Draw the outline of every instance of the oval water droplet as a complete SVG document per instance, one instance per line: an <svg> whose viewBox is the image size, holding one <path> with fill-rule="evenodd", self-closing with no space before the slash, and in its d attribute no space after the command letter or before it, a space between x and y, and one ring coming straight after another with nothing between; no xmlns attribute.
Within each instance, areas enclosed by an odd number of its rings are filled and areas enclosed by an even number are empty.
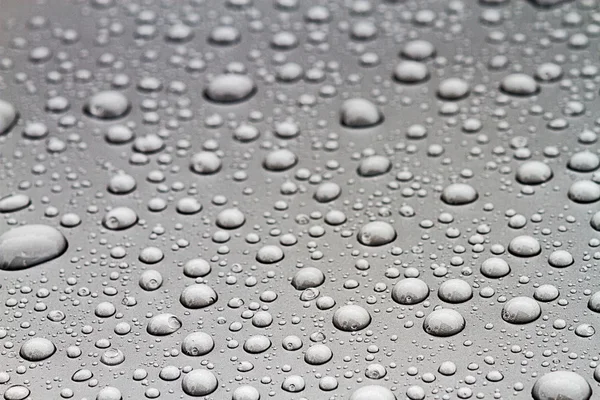
<svg viewBox="0 0 600 400"><path fill-rule="evenodd" d="M104 120L110 120L120 118L126 115L131 110L131 104L128 98L121 92L109 90L100 92L93 95L87 100L84 106L84 111L89 116Z"/></svg>
<svg viewBox="0 0 600 400"><path fill-rule="evenodd" d="M0 269L7 271L19 270L29 268L54 259L62 255L67 249L68 243L64 235L55 228L45 225L25 225L9 230L0 236Z"/></svg>

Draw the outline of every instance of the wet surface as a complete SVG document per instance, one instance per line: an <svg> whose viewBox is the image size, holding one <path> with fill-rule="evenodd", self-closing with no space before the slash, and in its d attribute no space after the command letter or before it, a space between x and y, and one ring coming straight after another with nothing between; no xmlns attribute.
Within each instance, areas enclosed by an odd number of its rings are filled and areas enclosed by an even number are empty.
<svg viewBox="0 0 600 400"><path fill-rule="evenodd" d="M148 398L417 400L424 399L594 399L600 392L600 350L595 333L600 323L600 161L598 141L600 3L594 0L378 1L229 0L24 2L5 0L0 1L0 299L0 393L7 400L51 398L111 400Z"/></svg>

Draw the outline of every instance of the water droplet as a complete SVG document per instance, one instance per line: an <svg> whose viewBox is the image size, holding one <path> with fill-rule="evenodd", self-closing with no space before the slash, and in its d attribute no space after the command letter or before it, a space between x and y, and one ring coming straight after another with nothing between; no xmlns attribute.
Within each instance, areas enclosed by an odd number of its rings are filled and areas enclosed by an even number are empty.
<svg viewBox="0 0 600 400"><path fill-rule="evenodd" d="M508 248L509 252L514 255L520 257L532 257L537 255L541 253L541 247L538 241L534 238L530 236L526 235L514 237L510 242Z"/></svg>
<svg viewBox="0 0 600 400"><path fill-rule="evenodd" d="M502 317L504 321L514 324L526 324L534 321L541 316L541 308L536 300L523 296L510 299L503 307L502 312Z"/></svg>
<svg viewBox="0 0 600 400"><path fill-rule="evenodd" d="M429 287L425 282L417 278L406 278L397 282L392 289L392 297L395 302L405 305L417 304L425 300L429 295Z"/></svg>
<svg viewBox="0 0 600 400"><path fill-rule="evenodd" d="M0 236L0 269L7 271L19 270L29 268L54 259L62 255L67 250L68 242L61 232L52 227L45 225L26 225L9 230Z"/></svg>
<svg viewBox="0 0 600 400"><path fill-rule="evenodd" d="M445 203L449 205L464 205L469 204L477 200L479 195L475 189L471 186L467 184L461 183L456 183L446 186L443 191L441 196L441 200Z"/></svg>
<svg viewBox="0 0 600 400"><path fill-rule="evenodd" d="M423 325L424 331L433 336L442 337L446 337L455 335L461 332L465 327L466 323L460 312L450 309L437 309L429 314L425 319Z"/></svg>
<svg viewBox="0 0 600 400"><path fill-rule="evenodd" d="M167 313L157 315L151 318L147 326L147 332L154 336L164 336L169 335L175 332L181 328L182 324L179 318L172 314L165 314Z"/></svg>
<svg viewBox="0 0 600 400"><path fill-rule="evenodd" d="M546 374L539 378L534 385L531 394L534 400L555 400L559 399L580 400L589 400L592 395L592 390L588 382L579 374L569 371L555 371Z"/></svg>
<svg viewBox="0 0 600 400"><path fill-rule="evenodd" d="M360 98L354 98L345 101L342 106L341 111L341 124L350 128L367 128L375 126L383 122L383 114L378 110L377 106L368 100Z"/></svg>
<svg viewBox="0 0 600 400"><path fill-rule="evenodd" d="M254 81L248 75L234 74L224 74L216 77L210 82L205 91L206 97L211 100L220 103L234 103L246 100L253 96L257 90Z"/></svg>
<svg viewBox="0 0 600 400"><path fill-rule="evenodd" d="M11 195L0 199L0 212L3 213L15 212L28 207L31 203L30 197L24 194L17 194Z"/></svg>
<svg viewBox="0 0 600 400"><path fill-rule="evenodd" d="M187 395L196 397L209 395L217 390L218 385L218 381L215 375L210 371L203 369L194 369L186 374L183 378L182 383L182 389Z"/></svg>
<svg viewBox="0 0 600 400"><path fill-rule="evenodd" d="M131 110L131 104L128 98L120 92L114 91L102 91L91 96L86 102L84 108L85 113L92 117L104 120L116 119L124 116Z"/></svg>
<svg viewBox="0 0 600 400"><path fill-rule="evenodd" d="M28 361L35 362L44 360L52 356L56 351L56 347L50 340L43 338L33 338L28 340L22 345L19 353L22 358Z"/></svg>
<svg viewBox="0 0 600 400"><path fill-rule="evenodd" d="M395 229L388 223L381 221L374 221L369 223L368 223L361 228L358 234L358 241L365 246L381 246L389 243L395 240L397 235Z"/></svg>
<svg viewBox="0 0 600 400"><path fill-rule="evenodd" d="M544 183L548 181L553 177L553 173L550 167L546 164L542 162L538 161L528 161L519 166L516 173L516 178L520 183L528 185L536 185Z"/></svg>
<svg viewBox="0 0 600 400"><path fill-rule="evenodd" d="M366 328L371 323L371 317L368 311L362 307L357 305L345 305L336 310L333 317L333 323L336 328L343 331L350 332L358 331Z"/></svg>
<svg viewBox="0 0 600 400"><path fill-rule="evenodd" d="M368 385L359 388L354 391L350 396L349 400L397 400L393 392L386 388L382 386L376 385Z"/></svg>
<svg viewBox="0 0 600 400"><path fill-rule="evenodd" d="M19 115L13 105L5 101L0 99L0 135L7 134L16 123Z"/></svg>

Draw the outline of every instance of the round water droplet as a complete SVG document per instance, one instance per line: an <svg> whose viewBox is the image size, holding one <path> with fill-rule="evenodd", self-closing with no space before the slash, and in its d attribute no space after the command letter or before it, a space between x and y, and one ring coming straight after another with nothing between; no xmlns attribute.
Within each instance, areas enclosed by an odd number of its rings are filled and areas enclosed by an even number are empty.
<svg viewBox="0 0 600 400"><path fill-rule="evenodd" d="M589 400L592 395L592 389L587 380L580 375L570 371L555 371L546 374L539 378L533 386L531 394L534 400L557 400L561 399L570 400Z"/></svg>
<svg viewBox="0 0 600 400"><path fill-rule="evenodd" d="M215 303L218 299L217 293L209 286L205 284L195 284L187 287L183 290L180 296L180 301L183 306L190 309L198 309L207 307Z"/></svg>
<svg viewBox="0 0 600 400"><path fill-rule="evenodd" d="M468 83L464 80L459 78L449 78L444 80L439 84L437 93L440 98L444 100L449 100L453 101L462 99L468 96L470 92L470 87Z"/></svg>
<svg viewBox="0 0 600 400"><path fill-rule="evenodd" d="M503 277L509 274L511 270L509 264L505 260L496 257L492 257L484 261L481 266L480 270L483 275L489 278L495 279Z"/></svg>
<svg viewBox="0 0 600 400"><path fill-rule="evenodd" d="M175 332L181 328L182 324L180 320L175 315L166 313L157 315L150 319L147 326L147 332L154 336L164 336L169 335Z"/></svg>
<svg viewBox="0 0 600 400"><path fill-rule="evenodd" d="M360 243L366 246L381 246L389 243L395 240L397 235L395 229L388 223L381 221L374 221L369 223L368 223L361 228L357 236Z"/></svg>
<svg viewBox="0 0 600 400"><path fill-rule="evenodd" d="M362 160L359 166L357 171L360 176L367 177L373 177L385 174L391 169L391 161L387 157L376 155L365 158Z"/></svg>
<svg viewBox="0 0 600 400"><path fill-rule="evenodd" d="M292 375L287 377L286 377L282 383L282 389L286 391L291 393L295 393L303 391L305 387L305 383L304 379L300 376L296 375Z"/></svg>
<svg viewBox="0 0 600 400"><path fill-rule="evenodd" d="M125 116L131 108L130 100L125 95L120 92L108 90L110 91L103 91L95 94L87 100L84 106L84 112L90 116L104 120L116 119Z"/></svg>
<svg viewBox="0 0 600 400"><path fill-rule="evenodd" d="M295 166L298 161L297 155L291 151L287 149L279 149L271 152L266 156L263 162L263 165L267 170L272 171L279 172L287 170Z"/></svg>
<svg viewBox="0 0 600 400"><path fill-rule="evenodd" d="M266 336L262 335L255 335L248 338L244 343L243 347L245 351L251 354L256 354L261 353L267 350L271 347L271 343L270 339Z"/></svg>
<svg viewBox="0 0 600 400"><path fill-rule="evenodd" d="M115 366L120 364L125 361L125 355L121 350L117 349L109 349L103 353L100 359L102 363L108 366Z"/></svg>
<svg viewBox="0 0 600 400"><path fill-rule="evenodd" d="M163 282L163 278L159 271L155 270L145 270L141 275L139 280L139 284L141 288L147 291L152 291L156 290L161 287Z"/></svg>
<svg viewBox="0 0 600 400"><path fill-rule="evenodd" d="M305 290L305 289L317 287L323 284L325 280L325 276L322 271L314 267L303 267L297 272L292 279L291 283L293 287L297 290Z"/></svg>
<svg viewBox="0 0 600 400"><path fill-rule="evenodd" d="M462 183L455 183L447 186L442 190L441 200L445 203L449 205L464 205L469 204L477 200L479 195L475 189L470 185Z"/></svg>
<svg viewBox="0 0 600 400"><path fill-rule="evenodd" d="M138 217L135 211L128 207L116 207L109 211L103 218L102 223L107 229L114 230L123 230L129 228L137 223Z"/></svg>
<svg viewBox="0 0 600 400"><path fill-rule="evenodd" d="M457 311L450 309L438 309L429 314L425 319L423 325L424 331L433 336L442 337L446 337L455 335L461 332L465 327L465 321L462 315Z"/></svg>
<svg viewBox="0 0 600 400"><path fill-rule="evenodd" d="M214 346L214 342L211 336L206 333L202 332L194 332L187 335L183 340L181 346L182 352L187 355L196 357L205 355L209 353L213 350Z"/></svg>
<svg viewBox="0 0 600 400"><path fill-rule="evenodd" d="M7 388L4 393L4 400L25 400L30 395L30 391L27 387L20 385L14 385Z"/></svg>
<svg viewBox="0 0 600 400"><path fill-rule="evenodd" d="M350 128L366 128L375 126L383 122L383 115L379 110L375 104L368 100L360 98L354 98L345 101L342 106L341 111L341 124Z"/></svg>
<svg viewBox="0 0 600 400"><path fill-rule="evenodd" d="M559 290L554 286L549 284L545 284L539 286L534 293L534 298L539 301L546 302L552 301L559 297Z"/></svg>
<svg viewBox="0 0 600 400"><path fill-rule="evenodd" d="M429 77L429 71L427 65L423 63L415 61L403 61L396 65L394 71L393 76L395 80L401 83L408 84L415 84L420 83L426 81Z"/></svg>
<svg viewBox="0 0 600 400"><path fill-rule="evenodd" d="M502 319L508 323L517 324L526 324L534 321L541 316L541 308L538 302L530 297L520 296L512 299L505 303L502 312Z"/></svg>
<svg viewBox="0 0 600 400"><path fill-rule="evenodd" d="M317 344L309 347L305 352L304 357L305 362L311 365L321 365L326 363L330 361L333 357L333 353L329 347L323 344Z"/></svg>
<svg viewBox="0 0 600 400"><path fill-rule="evenodd" d="M194 172L201 175L208 175L216 173L221 169L222 165L222 161L215 153L206 151L202 151L193 155L190 164L190 169Z"/></svg>
<svg viewBox="0 0 600 400"><path fill-rule="evenodd" d="M190 260L185 263L183 269L185 275L192 278L203 277L207 275L211 272L211 267L209 263L205 260L200 258L196 258Z"/></svg>
<svg viewBox="0 0 600 400"><path fill-rule="evenodd" d="M252 78L246 75L236 74L224 74L216 77L210 82L205 92L207 98L218 103L234 103L246 100L253 96L256 92L256 85Z"/></svg>
<svg viewBox="0 0 600 400"><path fill-rule="evenodd" d="M522 257L532 257L537 255L541 253L541 247L538 241L534 238L530 236L526 235L521 235L523 236L518 236L512 239L509 244L508 249L511 254L515 256Z"/></svg>
<svg viewBox="0 0 600 400"><path fill-rule="evenodd" d="M573 170L579 172L590 172L596 170L600 165L600 157L596 154L588 150L584 150L586 151L579 152L572 155L568 162L568 167Z"/></svg>
<svg viewBox="0 0 600 400"><path fill-rule="evenodd" d="M520 183L528 185L536 185L544 183L548 181L553 177L553 173L550 167L546 164L542 162L538 161L528 161L519 166L516 172L516 178Z"/></svg>
<svg viewBox="0 0 600 400"><path fill-rule="evenodd" d="M182 383L182 389L187 395L197 397L202 396L206 396L216 391L218 385L218 381L215 375L210 371L203 369L194 369L186 374L183 378Z"/></svg>
<svg viewBox="0 0 600 400"><path fill-rule="evenodd" d="M429 287L423 280L416 278L406 278L397 282L392 289L392 297L394 301L400 304L407 305L417 304L425 300L429 295Z"/></svg>
<svg viewBox="0 0 600 400"><path fill-rule="evenodd" d="M56 351L56 347L50 340L43 338L33 338L28 340L22 345L19 353L22 358L28 361L35 362L44 360L52 356Z"/></svg>
<svg viewBox="0 0 600 400"><path fill-rule="evenodd" d="M472 294L473 296L471 285L467 282L461 279L449 279L441 284L438 290L438 297L443 301L450 303L462 303L467 301L472 298Z"/></svg>
<svg viewBox="0 0 600 400"><path fill-rule="evenodd" d="M572 254L567 251L563 250L555 250L548 258L548 262L552 267L559 268L565 268L573 264L574 260Z"/></svg>
<svg viewBox="0 0 600 400"><path fill-rule="evenodd" d="M600 185L590 180L581 180L573 183L570 187L568 191L568 198L577 203L590 203L598 201L600 198Z"/></svg>
<svg viewBox="0 0 600 400"><path fill-rule="evenodd" d="M314 199L320 203L327 203L332 201L336 199L340 196L341 192L341 187L337 184L333 182L326 182L319 185L316 190L314 195Z"/></svg>
<svg viewBox="0 0 600 400"><path fill-rule="evenodd" d="M245 221L245 217L243 213L237 208L230 208L222 211L217 215L216 219L216 223L220 228L227 229L235 229L241 227Z"/></svg>
<svg viewBox="0 0 600 400"><path fill-rule="evenodd" d="M590 298L587 305L590 310L596 312L596 313L600 313L600 291L596 291Z"/></svg>
<svg viewBox="0 0 600 400"><path fill-rule="evenodd" d="M242 385L234 390L232 394L232 400L260 400L260 393L255 387L248 385Z"/></svg>
<svg viewBox="0 0 600 400"><path fill-rule="evenodd" d="M18 114L16 110L13 105L5 101L0 99L0 135L7 134L10 130L16 123L18 119Z"/></svg>
<svg viewBox="0 0 600 400"><path fill-rule="evenodd" d="M535 94L539 91L539 87L537 82L530 76L525 74L519 73L515 73L507 76L502 80L500 86L502 91L508 94L518 96L530 96Z"/></svg>
<svg viewBox="0 0 600 400"><path fill-rule="evenodd" d="M264 264L270 264L275 263L282 260L284 256L283 250L279 247L274 245L267 245L258 250L256 257L256 260Z"/></svg>
<svg viewBox="0 0 600 400"><path fill-rule="evenodd" d="M97 396L96 395L96 400L122 400L122 395L120 391L120 390L115 387L108 386L100 390Z"/></svg>
<svg viewBox="0 0 600 400"><path fill-rule="evenodd" d="M196 214L202 210L202 206L198 200L192 197L184 197L178 201L176 207L176 211L181 214L188 215Z"/></svg>
<svg viewBox="0 0 600 400"><path fill-rule="evenodd" d="M52 227L45 225L25 225L9 230L0 236L0 270L11 271L25 269L54 259L60 256L67 250L68 242L61 232Z"/></svg>
<svg viewBox="0 0 600 400"><path fill-rule="evenodd" d="M349 400L397 400L393 392L386 388L382 386L376 385L368 385L360 388L354 391L350 396Z"/></svg>
<svg viewBox="0 0 600 400"><path fill-rule="evenodd" d="M0 213L5 213L14 212L18 211L27 207L32 203L30 197L24 194L17 194L9 196L0 199Z"/></svg>
<svg viewBox="0 0 600 400"><path fill-rule="evenodd" d="M333 320L334 326L341 331L350 332L358 331L366 328L371 323L371 317L368 311L362 307L357 305L346 305L341 307L334 313Z"/></svg>

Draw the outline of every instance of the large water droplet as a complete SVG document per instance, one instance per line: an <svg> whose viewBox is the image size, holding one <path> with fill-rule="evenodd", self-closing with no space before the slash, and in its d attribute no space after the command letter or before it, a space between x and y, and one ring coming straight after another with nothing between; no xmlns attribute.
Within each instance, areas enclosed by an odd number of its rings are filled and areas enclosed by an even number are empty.
<svg viewBox="0 0 600 400"><path fill-rule="evenodd" d="M425 300L429 295L429 287L425 282L417 278L407 278L399 281L395 284L392 290L392 297L395 302L405 305L417 304Z"/></svg>
<svg viewBox="0 0 600 400"><path fill-rule="evenodd" d="M8 271L25 269L54 259L60 256L67 250L68 242L61 232L54 228L46 225L26 225L9 230L0 236L0 269Z"/></svg>
<svg viewBox="0 0 600 400"><path fill-rule="evenodd" d="M358 241L365 246L380 246L393 242L397 235L395 229L388 223L381 221L375 221L368 223L361 228L358 234Z"/></svg>
<svg viewBox="0 0 600 400"><path fill-rule="evenodd" d="M84 110L88 115L99 119L106 120L121 118L127 114L131 108L130 100L125 95L120 92L110 90L108 91L103 91L95 94L88 99L84 106Z"/></svg>
<svg viewBox="0 0 600 400"><path fill-rule="evenodd" d="M522 296L520 297L516 297L506 302L502 310L502 318L507 322L514 324L526 324L535 321L541 314L541 308L536 300L529 297Z"/></svg>
<svg viewBox="0 0 600 400"><path fill-rule="evenodd" d="M396 400L396 397L393 392L386 388L382 386L376 385L368 385L360 388L354 391L350 396L349 400Z"/></svg>
<svg viewBox="0 0 600 400"><path fill-rule="evenodd" d="M253 80L248 75L232 74L224 74L216 77L210 82L206 89L205 93L208 99L220 103L234 103L246 100L253 96L256 92L256 86Z"/></svg>
<svg viewBox="0 0 600 400"><path fill-rule="evenodd" d="M33 338L28 340L21 346L20 353L21 357L28 361L35 362L44 360L50 357L54 354L56 350L56 346L49 340L44 338Z"/></svg>
<svg viewBox="0 0 600 400"><path fill-rule="evenodd" d="M367 327L371 321L371 317L368 311L362 307L357 305L345 305L336 310L333 317L333 324L337 329L348 332L352 332L361 330Z"/></svg>
<svg viewBox="0 0 600 400"><path fill-rule="evenodd" d="M449 205L465 205L473 202L478 199L478 194L476 190L470 185L462 183L455 183L451 184L444 188L441 196L441 200L445 203Z"/></svg>
<svg viewBox="0 0 600 400"><path fill-rule="evenodd" d="M592 395L592 390L587 380L577 373L569 371L555 371L546 374L539 378L533 386L531 394L534 400L589 400Z"/></svg>
<svg viewBox="0 0 600 400"><path fill-rule="evenodd" d="M355 98L344 101L341 110L341 121L342 125L352 128L365 128L372 127L379 124L383 121L383 114L378 110L377 106L368 100L360 98Z"/></svg>
<svg viewBox="0 0 600 400"><path fill-rule="evenodd" d="M458 311L450 309L437 309L428 315L425 319L423 325L424 331L433 336L444 337L452 336L459 333L464 329L466 324L463 316Z"/></svg>
<svg viewBox="0 0 600 400"><path fill-rule="evenodd" d="M215 375L211 371L204 369L194 369L185 375L182 381L182 389L187 395L196 397L209 395L217 389L218 385L218 381Z"/></svg>
<svg viewBox="0 0 600 400"><path fill-rule="evenodd" d="M13 105L5 101L0 99L0 135L3 135L9 132L9 131L16 123L18 119L18 114L16 110Z"/></svg>

